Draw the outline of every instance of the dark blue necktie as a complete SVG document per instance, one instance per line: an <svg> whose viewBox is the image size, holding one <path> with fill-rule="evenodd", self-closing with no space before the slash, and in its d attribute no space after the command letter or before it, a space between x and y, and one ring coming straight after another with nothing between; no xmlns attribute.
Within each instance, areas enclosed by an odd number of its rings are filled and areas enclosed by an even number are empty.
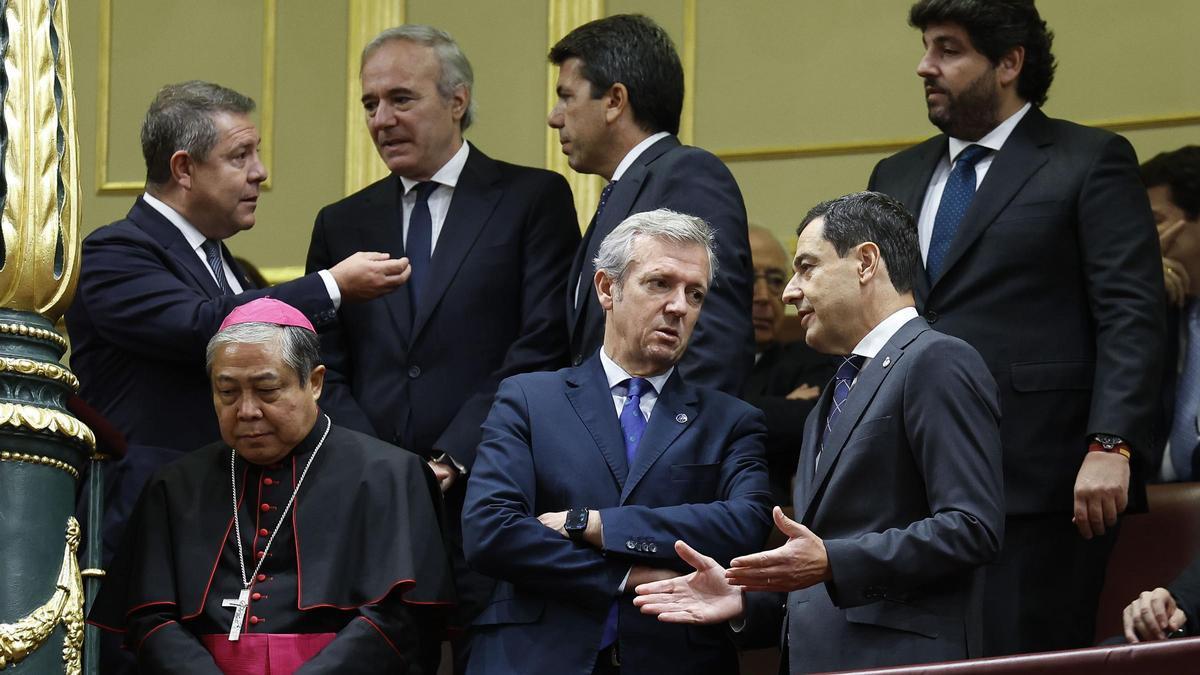
<svg viewBox="0 0 1200 675"><path fill-rule="evenodd" d="M587 253L589 257L583 261L577 281L574 294L575 307L579 307L584 289L590 289L593 269L592 260L598 250L600 242L596 240L601 238L594 228L600 217L617 181L611 181L603 189L588 233L589 237Z"/></svg>
<svg viewBox="0 0 1200 675"><path fill-rule="evenodd" d="M429 197L440 184L430 181L417 183L412 189L416 191L416 200L410 215L405 250L411 266L411 275L407 283L412 301L413 309L417 307L422 289L428 276L431 260L432 238L432 219L428 204Z"/></svg>
<svg viewBox="0 0 1200 675"><path fill-rule="evenodd" d="M1174 414L1170 440L1170 455L1178 481L1189 481L1197 478L1192 475L1193 455L1200 443L1200 431L1198 427L1198 415L1200 411L1200 300L1191 300L1183 315L1186 345L1182 368L1178 375Z"/></svg>
<svg viewBox="0 0 1200 675"><path fill-rule="evenodd" d="M652 385L645 378L635 377L626 381L628 388L625 401L619 417L628 465L632 466L636 452L647 423L640 408L641 396L652 389ZM618 636L618 623L619 601L615 601L610 607L599 647L603 649L614 643Z"/></svg>
<svg viewBox="0 0 1200 675"><path fill-rule="evenodd" d="M219 242L211 239L207 239L200 245L204 252L209 266L214 274L215 280L223 295L232 295L232 290L225 275L222 257L221 247Z"/></svg>
<svg viewBox="0 0 1200 675"><path fill-rule="evenodd" d="M859 355L851 355L844 358L834 376L834 386L830 405L821 441L821 450L824 450L824 443L841 412L847 398L853 386L854 381L861 369L866 357ZM817 456L819 462L819 452Z"/></svg>
<svg viewBox="0 0 1200 675"><path fill-rule="evenodd" d="M641 396L652 388L649 381L639 377L635 377L628 380L628 393L619 417L623 435L628 465L632 467L635 455L647 423L640 407Z"/></svg>
<svg viewBox="0 0 1200 675"><path fill-rule="evenodd" d="M969 145L961 151L956 160L944 187L936 215L926 260L926 270L927 278L931 283L937 279L942 270L942 265L961 220L971 203L976 191L976 180L975 165L990 149L977 145Z"/></svg>

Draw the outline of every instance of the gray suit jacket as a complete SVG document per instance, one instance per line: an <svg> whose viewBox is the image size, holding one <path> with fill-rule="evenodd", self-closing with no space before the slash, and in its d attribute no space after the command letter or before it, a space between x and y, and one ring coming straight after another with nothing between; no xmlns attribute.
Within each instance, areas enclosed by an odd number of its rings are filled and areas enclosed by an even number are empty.
<svg viewBox="0 0 1200 675"><path fill-rule="evenodd" d="M980 655L981 567L995 556L1003 538L1004 508L996 385L979 354L963 341L934 332L922 318L905 324L863 369L815 462L833 388L827 388L806 424L794 498L797 519L824 540L833 576L832 581L788 594L751 594L748 598L748 634L779 638L781 621L786 620L790 672L851 669L959 659Z"/></svg>

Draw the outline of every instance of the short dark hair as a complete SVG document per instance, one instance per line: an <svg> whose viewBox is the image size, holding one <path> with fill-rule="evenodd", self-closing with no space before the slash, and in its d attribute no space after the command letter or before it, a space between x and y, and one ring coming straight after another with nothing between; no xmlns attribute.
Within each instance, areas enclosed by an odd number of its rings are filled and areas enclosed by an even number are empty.
<svg viewBox="0 0 1200 675"><path fill-rule="evenodd" d="M146 183L164 186L171 178L170 158L176 151L184 150L196 161L204 161L218 140L216 126L212 116L218 113L248 114L256 108L252 99L233 90L208 82L194 80L165 86L159 90L146 115L141 128L141 144L147 170Z"/></svg>
<svg viewBox="0 0 1200 675"><path fill-rule="evenodd" d="M569 59L578 58L582 63L582 75L590 83L592 98L599 98L618 82L627 88L634 119L644 131L678 133L684 95L683 70L676 50L667 32L646 16L625 14L611 16L592 21L576 28L556 43L549 52L549 62L560 66Z"/></svg>
<svg viewBox="0 0 1200 675"><path fill-rule="evenodd" d="M910 8L908 24L923 31L931 24L952 23L961 25L967 32L973 46L995 65L1010 50L1019 46L1024 48L1024 60L1017 87L1019 97L1040 107L1044 105L1055 74L1056 62L1051 50L1054 34L1040 17L1033 0L919 0Z"/></svg>
<svg viewBox="0 0 1200 675"><path fill-rule="evenodd" d="M1189 220L1194 220L1200 217L1200 146L1188 145L1173 151L1161 153L1141 165L1141 178L1147 189L1164 185L1168 187L1171 202L1181 209Z"/></svg>
<svg viewBox="0 0 1200 675"><path fill-rule="evenodd" d="M905 207L895 199L878 192L858 192L824 202L812 207L796 230L798 237L810 223L819 218L824 218L823 238L832 244L839 257L844 257L854 246L870 241L878 246L893 286L898 293L906 293L912 290L918 273L922 270L915 220Z"/></svg>

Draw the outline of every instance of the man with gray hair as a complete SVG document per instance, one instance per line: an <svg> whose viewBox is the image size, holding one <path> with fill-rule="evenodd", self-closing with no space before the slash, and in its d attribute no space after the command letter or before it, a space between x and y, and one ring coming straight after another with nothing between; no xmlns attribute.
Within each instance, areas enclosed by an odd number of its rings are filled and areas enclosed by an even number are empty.
<svg viewBox="0 0 1200 675"><path fill-rule="evenodd" d="M207 346L207 367L222 440L187 455L158 472L143 492L124 540L89 617L94 624L123 632L142 673L317 672L418 672L422 650L439 641L445 606L453 599L451 577L439 530L436 485L418 457L391 451L379 440L334 425L318 408L325 370L320 364L317 333L302 312L278 300L262 298L238 307L227 317Z"/></svg>
<svg viewBox="0 0 1200 675"><path fill-rule="evenodd" d="M676 575L687 568L670 546L678 538L701 540L724 563L761 545L769 527L769 493L763 447L764 427L762 412L718 390L689 386L677 370L717 269L712 230L703 220L666 210L631 215L603 240L595 260L594 291L605 312L603 346L581 365L554 372L519 375L503 381L486 424L468 488L462 523L468 561L479 570L500 580L489 605L475 621L470 672L523 675L567 672L642 673L681 672L723 674L737 671L735 648L720 628L668 626L638 613L629 600L637 584Z"/></svg>
<svg viewBox="0 0 1200 675"><path fill-rule="evenodd" d="M462 138L473 119L473 73L468 59L449 35L431 26L406 25L386 30L365 47L360 66L365 125L391 175L327 207L317 215L308 258L309 271L328 267L364 246L410 259L413 273L403 290L372 302L342 307L337 324L323 328L323 354L330 371L321 403L335 421L414 452L429 460L445 491L448 537L455 552L464 626L490 594L490 582L469 570L462 560L458 522L466 481L459 478L471 471L482 425L500 380L517 373L558 368L566 363L563 294L567 265L580 237L570 189L560 174L496 161Z"/></svg>

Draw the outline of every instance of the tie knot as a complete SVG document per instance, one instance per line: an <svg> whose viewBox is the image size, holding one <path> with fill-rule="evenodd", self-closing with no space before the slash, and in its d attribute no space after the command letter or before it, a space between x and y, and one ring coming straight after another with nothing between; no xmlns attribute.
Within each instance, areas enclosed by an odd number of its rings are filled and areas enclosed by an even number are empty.
<svg viewBox="0 0 1200 675"><path fill-rule="evenodd" d="M627 397L632 398L637 397L639 398L648 391L651 385L647 379L639 377L633 377L628 380L627 383L628 390Z"/></svg>
<svg viewBox="0 0 1200 675"><path fill-rule="evenodd" d="M852 380L859 372L865 359L862 355L853 354L845 357L839 366L835 375L835 379L844 380Z"/></svg>
<svg viewBox="0 0 1200 675"><path fill-rule="evenodd" d="M427 201L432 192L439 187L439 183L432 181L426 181L422 182L419 182L411 189L416 192L418 202L422 202Z"/></svg>
<svg viewBox="0 0 1200 675"><path fill-rule="evenodd" d="M972 144L963 149L958 156L956 160L956 165L961 162L968 166L973 166L986 154L991 150L987 147L975 144Z"/></svg>

